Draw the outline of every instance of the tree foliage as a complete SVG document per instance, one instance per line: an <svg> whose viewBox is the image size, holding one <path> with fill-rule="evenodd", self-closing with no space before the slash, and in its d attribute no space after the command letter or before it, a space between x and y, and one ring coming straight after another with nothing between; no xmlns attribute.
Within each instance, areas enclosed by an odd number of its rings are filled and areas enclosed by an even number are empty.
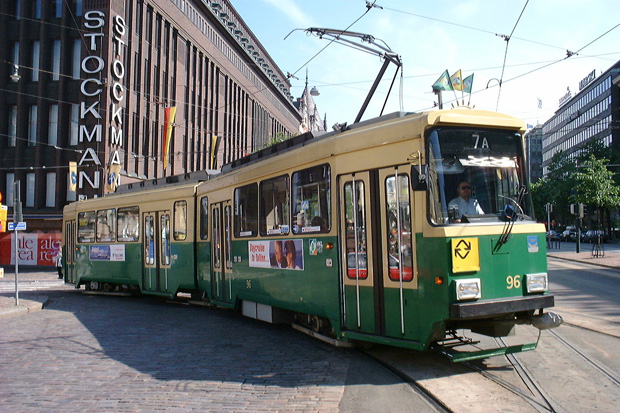
<svg viewBox="0 0 620 413"><path fill-rule="evenodd" d="M576 171L573 175L576 183L573 198L575 202L589 204L599 208L604 208L611 209L620 206L620 189L613 180L614 173L608 170L606 166L610 161L607 159L597 159L594 155L590 155L588 159L581 164L583 170Z"/></svg>
<svg viewBox="0 0 620 413"><path fill-rule="evenodd" d="M551 202L554 206L554 216L564 222L570 222L569 205L573 203L581 203L608 210L620 206L619 189L618 185L614 180L614 174L606 169L610 159L614 163L620 163L620 155L599 141L594 141L585 145L578 154L569 157L565 152L561 151L553 155L546 176L531 186L531 193L536 215L540 217L546 216L544 205Z"/></svg>

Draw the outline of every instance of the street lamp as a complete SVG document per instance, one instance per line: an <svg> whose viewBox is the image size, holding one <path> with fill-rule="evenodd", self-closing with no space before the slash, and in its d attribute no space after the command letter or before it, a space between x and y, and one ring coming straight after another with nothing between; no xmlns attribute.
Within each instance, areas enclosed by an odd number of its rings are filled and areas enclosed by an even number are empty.
<svg viewBox="0 0 620 413"><path fill-rule="evenodd" d="M21 76L19 74L19 67L17 64L13 64L13 72L10 76L12 82L17 83L21 78Z"/></svg>

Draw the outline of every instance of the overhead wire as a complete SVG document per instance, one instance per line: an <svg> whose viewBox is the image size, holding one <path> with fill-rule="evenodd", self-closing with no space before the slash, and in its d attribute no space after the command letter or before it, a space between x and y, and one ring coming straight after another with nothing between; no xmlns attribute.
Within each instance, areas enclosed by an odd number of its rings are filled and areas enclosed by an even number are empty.
<svg viewBox="0 0 620 413"><path fill-rule="evenodd" d="M520 14L510 34L506 37L503 38L506 42L504 57L502 67L501 75L499 81L499 88L496 107L496 111L498 110L499 106L500 97L502 88L502 84L504 73L507 56L509 44L510 40L516 29L526 8L529 3L529 0L526 0L526 2L522 9Z"/></svg>

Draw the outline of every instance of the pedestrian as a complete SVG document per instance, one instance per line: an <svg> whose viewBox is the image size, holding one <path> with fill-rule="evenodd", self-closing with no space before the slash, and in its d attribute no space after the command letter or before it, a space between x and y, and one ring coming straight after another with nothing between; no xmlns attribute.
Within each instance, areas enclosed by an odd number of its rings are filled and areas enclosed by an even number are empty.
<svg viewBox="0 0 620 413"><path fill-rule="evenodd" d="M57 253L55 260L59 279L63 279L62 266L62 252L60 249Z"/></svg>

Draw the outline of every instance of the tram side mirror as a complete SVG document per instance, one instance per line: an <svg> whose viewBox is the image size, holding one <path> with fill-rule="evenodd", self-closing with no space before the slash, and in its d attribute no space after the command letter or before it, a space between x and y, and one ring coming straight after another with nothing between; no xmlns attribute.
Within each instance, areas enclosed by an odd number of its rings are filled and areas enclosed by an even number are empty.
<svg viewBox="0 0 620 413"><path fill-rule="evenodd" d="M412 165L411 170L411 178L412 190L417 191L424 191L427 189L426 174L426 169L427 169L426 165L422 165L422 172L419 171L419 167L416 165Z"/></svg>
<svg viewBox="0 0 620 413"><path fill-rule="evenodd" d="M451 222L455 222L460 218L459 216L459 212L458 207L454 206L450 206L452 207L449 207L448 212L449 221Z"/></svg>
<svg viewBox="0 0 620 413"><path fill-rule="evenodd" d="M515 207L507 204L502 212L502 220L505 221L511 221L516 220L517 216L517 211Z"/></svg>
<svg viewBox="0 0 620 413"><path fill-rule="evenodd" d="M449 174L462 174L464 171L464 167L456 155L446 155L439 165L438 170L444 174L448 175Z"/></svg>

